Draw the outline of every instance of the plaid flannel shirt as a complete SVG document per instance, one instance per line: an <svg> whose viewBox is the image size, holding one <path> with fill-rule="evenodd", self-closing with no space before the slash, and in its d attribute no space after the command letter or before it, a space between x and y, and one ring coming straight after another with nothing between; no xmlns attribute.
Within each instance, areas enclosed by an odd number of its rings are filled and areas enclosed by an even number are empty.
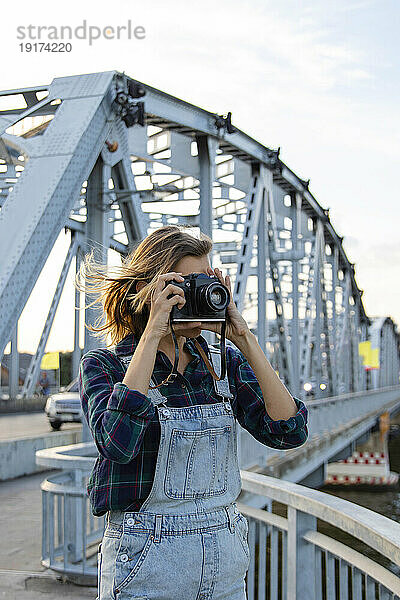
<svg viewBox="0 0 400 600"><path fill-rule="evenodd" d="M149 397L136 390L132 390L122 382L126 370L117 356L133 354L138 342L130 333L114 347L114 352L106 348L97 348L86 353L81 359L78 380L82 408L99 453L87 483L87 487L93 515L100 516L111 510L124 510L137 511L150 492L154 476L161 430L156 410ZM264 445L282 450L301 446L308 438L308 409L300 399L294 398L298 410L296 414L286 420L273 420L266 411L261 389L253 370L243 354L235 346L227 345L226 350L228 376L231 390L235 397L231 401L233 412L238 421L253 437ZM160 387L161 393L167 397L169 406L178 407L216 402L213 380L192 339L187 339L184 346L194 358L186 367L183 375L179 373L173 382ZM153 376L157 385L171 372L172 364L164 352L157 350ZM196 338L207 353L207 341L201 335Z"/></svg>

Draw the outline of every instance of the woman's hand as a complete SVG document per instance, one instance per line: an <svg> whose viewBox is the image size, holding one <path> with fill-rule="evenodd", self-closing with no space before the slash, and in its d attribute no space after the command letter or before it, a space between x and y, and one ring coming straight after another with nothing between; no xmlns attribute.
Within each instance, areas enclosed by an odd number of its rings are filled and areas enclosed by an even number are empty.
<svg viewBox="0 0 400 600"><path fill-rule="evenodd" d="M171 332L169 322L169 318L172 307L178 303L180 309L186 302L183 289L171 283L165 286L166 280L170 280L183 281L184 279L181 273L171 272L159 275L156 286L151 297L151 304L149 317L146 325L145 332L150 333L158 339L160 339ZM174 330L177 334L182 330L187 329L187 323L174 323ZM190 324L192 327L201 326L200 322ZM167 298L170 294L174 294L171 298Z"/></svg>
<svg viewBox="0 0 400 600"><path fill-rule="evenodd" d="M227 315L225 337L231 341L235 342L235 340L243 336L250 331L246 322L238 310L233 300L230 277L227 275L224 280L221 270L217 268L213 269L209 266L207 270L209 276L216 276L220 281L223 284L228 288L230 296L230 302L227 308ZM222 323L206 322L202 322L201 328L216 332L220 335Z"/></svg>

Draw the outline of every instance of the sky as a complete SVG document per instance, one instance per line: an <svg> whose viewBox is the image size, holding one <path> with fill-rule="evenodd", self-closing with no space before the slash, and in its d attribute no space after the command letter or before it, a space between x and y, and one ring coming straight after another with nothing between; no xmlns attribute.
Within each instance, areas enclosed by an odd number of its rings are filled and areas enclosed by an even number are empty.
<svg viewBox="0 0 400 600"><path fill-rule="evenodd" d="M232 123L268 147L281 149L281 159L303 179L310 179L310 190L324 209L329 207L331 221L337 233L344 237L343 246L349 260L355 264L356 283L364 290L363 303L368 316L388 316L400 324L400 250L399 237L400 209L396 184L399 152L399 32L400 8L399 0L306 0L302 2L291 0L225 0L190 3L178 0L137 2L122 0L102 4L94 1L57 3L41 0L40 5L20 0L18 12L10 2L1 7L0 38L3 60L0 67L2 89L48 84L56 77L114 69L219 115L232 111ZM145 29L143 39L100 39L89 45L88 40L74 40L71 53L22 53L16 27L63 25L78 27L85 18L88 25L104 27L131 24ZM19 322L18 346L20 351L33 352L38 341L54 288L68 240L62 232ZM71 271L45 351L71 350L73 342L73 307L74 295ZM44 290L48 299L48 306L43 301Z"/></svg>

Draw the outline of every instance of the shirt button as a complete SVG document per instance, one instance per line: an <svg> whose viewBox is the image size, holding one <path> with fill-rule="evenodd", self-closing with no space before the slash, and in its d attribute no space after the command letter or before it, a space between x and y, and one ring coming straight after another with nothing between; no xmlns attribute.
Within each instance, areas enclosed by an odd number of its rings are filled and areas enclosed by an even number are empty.
<svg viewBox="0 0 400 600"><path fill-rule="evenodd" d="M133 518L128 518L127 521L127 525L132 526L130 525L134 525L135 522Z"/></svg>
<svg viewBox="0 0 400 600"><path fill-rule="evenodd" d="M124 562L128 561L128 556L127 554L123 554L120 556L120 560L123 562Z"/></svg>

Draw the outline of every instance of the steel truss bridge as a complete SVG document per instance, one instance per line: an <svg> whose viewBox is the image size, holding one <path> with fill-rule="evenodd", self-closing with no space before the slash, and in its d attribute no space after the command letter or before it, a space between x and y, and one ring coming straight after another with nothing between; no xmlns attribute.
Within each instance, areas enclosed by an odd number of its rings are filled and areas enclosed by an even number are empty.
<svg viewBox="0 0 400 600"><path fill-rule="evenodd" d="M356 442L364 440L382 412L397 414L400 407L399 364L399 333L391 317L370 319L365 312L353 268L331 223L328 210L322 208L309 190L309 181L302 180L281 161L278 150L271 150L233 126L231 116L210 113L115 71L56 78L48 85L0 92L0 359L11 340L11 396L18 391L17 322L62 229L70 235L70 243L37 347L24 382L23 395L31 395L65 282L71 269L78 271L83 255L93 247L97 257L106 264L110 248L124 256L153 229L167 223L188 223L214 238L213 264L227 270L234 282L234 299L291 394L305 398L305 385L313 386L314 400L310 401L310 440L300 448L283 451L264 447L240 427L238 439L243 488L240 508L249 520L249 571L246 585L249 599L265 597L266 586L271 598L320 598L324 588L328 598L341 597L354 600L400 598L400 580L392 570L366 558L348 546L317 531L318 517L361 540L400 567L400 525L364 508L298 484L314 486L323 482L326 462L350 454ZM91 515L84 483L96 454L92 442L37 451L37 462L63 471L43 483L43 520L42 563L49 568L87 581L96 577L96 551L105 523ZM75 310L73 370L76 375L81 355L97 343L86 331L80 341L79 310ZM365 371L358 343L369 340L379 350L380 368L372 374ZM91 308L84 309L77 290L74 306L85 311L85 323L91 323L99 315ZM270 509L273 499L287 506L287 520Z"/></svg>
<svg viewBox="0 0 400 600"><path fill-rule="evenodd" d="M107 263L108 247L126 256L134 244L155 228L168 223L191 223L214 239L213 265L222 265L234 282L234 297L274 367L293 394L304 397L304 384L313 385L316 398L399 384L399 335L391 317L369 320L362 303L362 292L356 284L354 266L348 261L340 238L329 219L329 209L323 209L309 190L309 182L301 179L279 158L279 151L267 148L232 125L231 116L213 114L128 77L123 73L111 71L56 78L50 84L0 92L0 109L0 136L0 359L11 340L11 391L16 392L17 374L16 336L18 320L52 249L63 227L70 235L70 243L38 345L24 382L23 395L29 396L35 387L43 355L68 272L73 265L78 269L83 254L94 246L97 257ZM363 366L358 343L370 339L380 351L380 368L369 380ZM76 374L80 358L79 310L75 311L73 370ZM97 343L85 329L84 352ZM96 316L91 308L85 310L85 323L91 323ZM80 307L80 294L76 291L75 306Z"/></svg>

